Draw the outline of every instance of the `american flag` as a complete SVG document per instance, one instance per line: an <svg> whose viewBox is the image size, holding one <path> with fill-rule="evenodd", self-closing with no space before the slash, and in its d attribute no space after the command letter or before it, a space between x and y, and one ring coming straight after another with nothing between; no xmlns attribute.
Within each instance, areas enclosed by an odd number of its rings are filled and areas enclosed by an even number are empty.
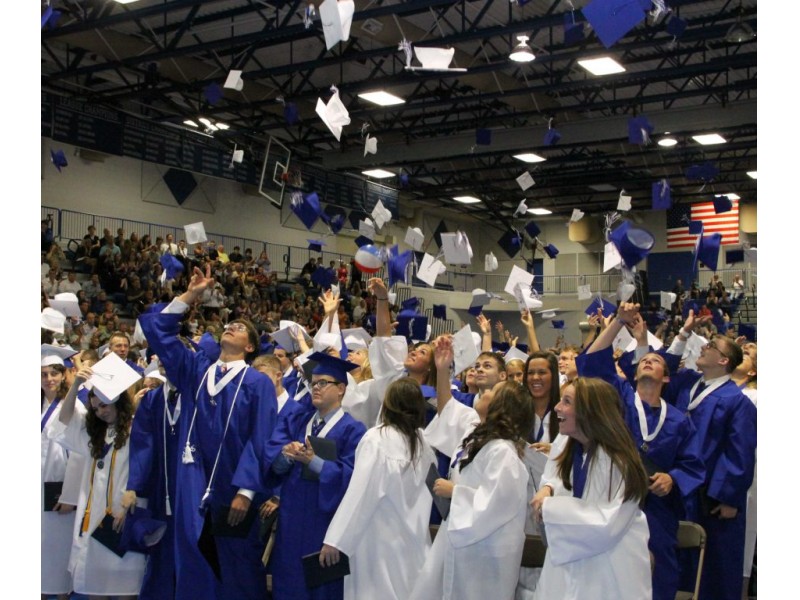
<svg viewBox="0 0 800 600"><path fill-rule="evenodd" d="M697 240L697 235L689 234L688 227L690 221L702 221L705 234L718 232L722 234L722 245L739 244L739 200L732 200L732 209L726 213L716 214L712 202L705 202L688 205L678 205L667 211L667 248L694 248Z"/></svg>

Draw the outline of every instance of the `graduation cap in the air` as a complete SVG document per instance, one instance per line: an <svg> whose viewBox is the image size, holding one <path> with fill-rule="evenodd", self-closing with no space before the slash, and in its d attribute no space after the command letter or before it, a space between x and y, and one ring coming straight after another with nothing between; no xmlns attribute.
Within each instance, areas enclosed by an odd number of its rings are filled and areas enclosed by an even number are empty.
<svg viewBox="0 0 800 600"><path fill-rule="evenodd" d="M717 270L719 250L723 236L719 233L713 233L706 236L700 236L695 250L693 264L693 271L697 270L697 262L701 260L704 265L713 271Z"/></svg>
<svg viewBox="0 0 800 600"><path fill-rule="evenodd" d="M714 212L717 214L728 212L732 210L733 204L729 197L726 195L715 195L713 199Z"/></svg>
<svg viewBox="0 0 800 600"><path fill-rule="evenodd" d="M387 223L391 221L392 217L391 211L386 208L379 198L371 213L371 216L377 228L380 229Z"/></svg>
<svg viewBox="0 0 800 600"><path fill-rule="evenodd" d="M567 46L575 44L585 39L583 22L577 19L576 20L575 11L571 11L564 14L564 45Z"/></svg>
<svg viewBox="0 0 800 600"><path fill-rule="evenodd" d="M291 102L285 102L283 110L284 118L287 124L288 125L292 125L299 121L299 114L298 109L296 104Z"/></svg>
<svg viewBox="0 0 800 600"><path fill-rule="evenodd" d="M553 319L551 323L552 328L562 330L565 328L565 321L563 320L557 320Z"/></svg>
<svg viewBox="0 0 800 600"><path fill-rule="evenodd" d="M417 313L400 316L399 314L397 319L398 323L396 334L407 338L413 340L423 341L427 340L428 334L428 318L424 315Z"/></svg>
<svg viewBox="0 0 800 600"><path fill-rule="evenodd" d="M377 145L378 141L376 137L367 134L365 138L364 145L364 155L366 158L367 154L373 154L373 155L377 153Z"/></svg>
<svg viewBox="0 0 800 600"><path fill-rule="evenodd" d="M60 173L62 168L68 166L68 162L65 155L64 151L61 149L55 150L51 149L50 151L51 161Z"/></svg>
<svg viewBox="0 0 800 600"><path fill-rule="evenodd" d="M739 249L737 250L730 250L726 251L725 258L725 263L730 265L738 263L744 262L745 258L745 253L744 249Z"/></svg>
<svg viewBox="0 0 800 600"><path fill-rule="evenodd" d="M344 226L346 215L344 209L331 205L327 205L320 216L324 223L328 225L334 235L338 234Z"/></svg>
<svg viewBox="0 0 800 600"><path fill-rule="evenodd" d="M554 260L559 253L559 251L554 244L550 243L543 248L548 257Z"/></svg>
<svg viewBox="0 0 800 600"><path fill-rule="evenodd" d="M524 228L525 230L531 238L536 238L541 232L541 230L537 224L533 221L529 221Z"/></svg>
<svg viewBox="0 0 800 600"><path fill-rule="evenodd" d="M184 225L184 230L186 237L187 244L195 244L207 242L207 238L203 222L192 223Z"/></svg>
<svg viewBox="0 0 800 600"><path fill-rule="evenodd" d="M399 175L399 180L400 186L404 188L408 186L409 184L409 176L406 172L401 172Z"/></svg>
<svg viewBox="0 0 800 600"><path fill-rule="evenodd" d="M107 404L115 403L126 389L141 379L141 375L132 368L115 353L111 352L92 366L93 375L88 381L92 386L94 393L102 403Z"/></svg>
<svg viewBox="0 0 800 600"><path fill-rule="evenodd" d="M515 179L520 188L524 191L535 185L535 181L529 171L525 171ZM527 206L524 210L527 211ZM514 216L517 217L516 213Z"/></svg>
<svg viewBox="0 0 800 600"><path fill-rule="evenodd" d="M443 320L447 318L447 309L446 305L442 304L433 304L433 318L443 319Z"/></svg>
<svg viewBox="0 0 800 600"><path fill-rule="evenodd" d="M677 38L682 36L686 28L688 23L684 20L674 15L667 23L666 28L667 33Z"/></svg>
<svg viewBox="0 0 800 600"><path fill-rule="evenodd" d="M373 244L373 240L367 237L362 235L363 236L358 236L354 241L359 248L365 245L372 244Z"/></svg>
<svg viewBox="0 0 800 600"><path fill-rule="evenodd" d="M630 221L623 221L619 226L610 233L609 240L614 243L626 267L631 269L648 255L654 245L655 240L651 233L641 228L632 225Z"/></svg>
<svg viewBox="0 0 800 600"><path fill-rule="evenodd" d="M50 307L62 313L67 317L78 318L82 317L77 296L73 293L69 292L63 292L55 295L55 297L49 301Z"/></svg>
<svg viewBox="0 0 800 600"><path fill-rule="evenodd" d="M358 209L355 209L350 212L348 216L348 220L350 224L352 229L357 230L359 229L359 223L370 216L362 210Z"/></svg>
<svg viewBox="0 0 800 600"><path fill-rule="evenodd" d="M703 222L698 220L694 220L689 222L688 230L689 234L696 235L702 235L704 230Z"/></svg>
<svg viewBox="0 0 800 600"><path fill-rule="evenodd" d="M173 254L165 253L160 258L160 263L163 269L164 269L165 279L176 279L184 269L184 265Z"/></svg>
<svg viewBox="0 0 800 600"><path fill-rule="evenodd" d="M414 44L413 49L414 55L422 66L413 66L409 64L405 65L405 70L416 71L449 72L467 72L466 68L450 67L455 52L455 48L418 47ZM408 59L406 63L411 63Z"/></svg>
<svg viewBox="0 0 800 600"><path fill-rule="evenodd" d="M307 239L308 245L308 250L316 252L322 252L322 246L324 246L327 244L323 240L311 239Z"/></svg>
<svg viewBox="0 0 800 600"><path fill-rule="evenodd" d="M401 281L407 284L407 267L411 260L412 256L412 250L407 250L400 253L398 245L390 247L388 263L388 283L391 288L396 282Z"/></svg>
<svg viewBox="0 0 800 600"><path fill-rule="evenodd" d="M337 140L340 141L342 131L344 126L349 125L351 121L348 111L340 99L338 89L334 86L332 86L333 93L327 104L319 97L317 100L315 111ZM331 2L336 0L325 0Z"/></svg>
<svg viewBox="0 0 800 600"><path fill-rule="evenodd" d="M327 51L333 48L338 42L349 40L351 27L355 8L354 0L324 0L319 7L319 13L322 24Z"/></svg>
<svg viewBox="0 0 800 600"><path fill-rule="evenodd" d="M300 220L308 230L311 230L319 218L322 211L320 205L318 196L316 192L312 192L308 194L304 194L299 191L292 193L290 207L292 211Z"/></svg>
<svg viewBox="0 0 800 600"><path fill-rule="evenodd" d="M317 267L310 277L311 281L322 288L326 288L336 281L336 275L331 269L321 266L317 266Z"/></svg>
<svg viewBox="0 0 800 600"><path fill-rule="evenodd" d="M419 227L410 227L410 225L407 229L404 240L406 244L410 246L416 251L421 251L424 241L424 235Z"/></svg>
<svg viewBox="0 0 800 600"><path fill-rule="evenodd" d="M612 303L604 298L598 296L594 298L590 305L584 311L587 316L593 316L597 314L597 309L602 308L604 317L614 314L617 308L615 304Z"/></svg>
<svg viewBox="0 0 800 600"><path fill-rule="evenodd" d="M666 179L662 179L652 184L652 210L666 210L672 207L671 188L669 183Z"/></svg>
<svg viewBox="0 0 800 600"><path fill-rule="evenodd" d="M223 95L223 90L216 82L212 82L203 88L202 93L204 97L209 104L214 105L222 99Z"/></svg>
<svg viewBox="0 0 800 600"><path fill-rule="evenodd" d="M560 132L556 128L549 127L545 133L543 140L543 146L552 146L558 143L562 137Z"/></svg>
<svg viewBox="0 0 800 600"><path fill-rule="evenodd" d="M711 181L719 174L719 170L711 161L707 161L701 164L692 165L686 169L685 174L686 179L691 180L701 180L707 182Z"/></svg>
<svg viewBox="0 0 800 600"><path fill-rule="evenodd" d="M441 235L449 231L444 221L440 220L433 234L433 238L438 248L442 248L442 242Z"/></svg>
<svg viewBox="0 0 800 600"><path fill-rule="evenodd" d="M738 328L738 335L746 337L748 341L757 342L757 327L755 324L747 323L739 323Z"/></svg>
<svg viewBox="0 0 800 600"><path fill-rule="evenodd" d="M645 19L645 10L650 6L650 0L593 0L582 9L582 13L592 26L598 37L607 49L611 47L628 32Z"/></svg>
<svg viewBox="0 0 800 600"><path fill-rule="evenodd" d="M229 72L225 82L222 86L226 89L233 89L237 91L242 91L244 84L242 77L242 70L236 70L232 69Z"/></svg>
<svg viewBox="0 0 800 600"><path fill-rule="evenodd" d="M475 141L476 145L482 145L487 146L491 145L492 133L490 129L484 128L477 128L476 133Z"/></svg>
<svg viewBox="0 0 800 600"><path fill-rule="evenodd" d="M700 303L696 300L690 299L686 299L683 304L682 316L685 320L688 315L690 310L692 310L696 316L699 312L700 308Z"/></svg>
<svg viewBox="0 0 800 600"><path fill-rule="evenodd" d="M643 114L628 120L628 135L629 143L633 144L642 145L649 143L650 136L655 128Z"/></svg>
<svg viewBox="0 0 800 600"><path fill-rule="evenodd" d="M405 312L412 314L416 313L417 308L419 304L419 299L416 297L411 297L401 302L401 309L399 314L403 314Z"/></svg>
<svg viewBox="0 0 800 600"><path fill-rule="evenodd" d="M41 27L43 30L46 26L51 29L55 28L62 14L61 11L56 10L50 5L48 5L45 10L42 14L41 19Z"/></svg>
<svg viewBox="0 0 800 600"><path fill-rule="evenodd" d="M521 246L521 236L514 230L507 230L496 243L505 251L508 256L512 259L519 253Z"/></svg>

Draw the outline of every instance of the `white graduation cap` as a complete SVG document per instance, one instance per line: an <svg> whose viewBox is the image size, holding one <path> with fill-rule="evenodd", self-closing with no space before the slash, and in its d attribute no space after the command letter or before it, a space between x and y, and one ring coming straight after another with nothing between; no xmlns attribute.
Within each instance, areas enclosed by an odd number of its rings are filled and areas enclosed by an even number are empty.
<svg viewBox="0 0 800 600"><path fill-rule="evenodd" d="M543 304L536 293L529 286L519 282L514 288L514 296L518 304L518 308L520 311L529 310L535 310L541 308Z"/></svg>
<svg viewBox="0 0 800 600"><path fill-rule="evenodd" d="M376 232L375 230L375 226L371 219L367 218L366 219L359 221L359 234L368 238L374 240Z"/></svg>
<svg viewBox="0 0 800 600"><path fill-rule="evenodd" d="M49 300L50 307L62 313L68 317L81 318L81 312L76 294L69 292L56 294L54 298Z"/></svg>
<svg viewBox="0 0 800 600"><path fill-rule="evenodd" d="M617 288L617 299L621 302L626 302L632 297L636 290L635 284L627 281L620 281Z"/></svg>
<svg viewBox="0 0 800 600"><path fill-rule="evenodd" d="M472 260L473 254L467 235L460 230L455 233L441 233L442 249L447 263L453 265L470 265Z"/></svg>
<svg viewBox="0 0 800 600"><path fill-rule="evenodd" d="M613 242L609 241L604 245L604 254L603 271L604 273L614 268L618 268L621 265L622 259L616 246Z"/></svg>
<svg viewBox="0 0 800 600"><path fill-rule="evenodd" d="M591 288L590 284L578 285L577 288L578 300L586 300L590 299L592 295Z"/></svg>
<svg viewBox="0 0 800 600"><path fill-rule="evenodd" d="M529 171L525 171L525 172L515 179L522 190L524 191L532 187L535 183L535 182Z"/></svg>
<svg viewBox="0 0 800 600"><path fill-rule="evenodd" d="M129 387L141 379L141 376L116 354L112 352L92 366L93 374L89 381L96 396L105 404L111 404L117 401L120 395Z"/></svg>
<svg viewBox="0 0 800 600"><path fill-rule="evenodd" d="M503 290L510 295L515 295L515 288L519 283L524 287L530 288L534 280L534 275L528 272L516 265L514 265Z"/></svg>
<svg viewBox="0 0 800 600"><path fill-rule="evenodd" d="M489 252L489 253L485 255L485 270L488 272L492 272L498 269L498 261L493 252Z"/></svg>
<svg viewBox="0 0 800 600"><path fill-rule="evenodd" d="M669 311L676 300L677 296L674 292L660 291L660 306Z"/></svg>
<svg viewBox="0 0 800 600"><path fill-rule="evenodd" d="M194 244L206 242L207 240L203 222L195 223L184 225L184 229L186 237L187 244Z"/></svg>
<svg viewBox="0 0 800 600"><path fill-rule="evenodd" d="M300 351L299 345L292 334L296 334L300 330L307 341L309 338L305 328L293 321L287 320L281 320L279 324L279 330L274 332L270 336L274 342L284 349L291 353L295 353Z"/></svg>
<svg viewBox="0 0 800 600"><path fill-rule="evenodd" d="M467 68L452 68L449 66L452 61L455 50L454 48L442 48L420 47L414 46L413 50L417 59L422 65L421 67L411 66L406 66L405 69L412 71L442 71L467 72Z"/></svg>
<svg viewBox="0 0 800 600"><path fill-rule="evenodd" d="M517 218L526 215L528 210L528 207L524 198L518 205L513 215L513 218Z"/></svg>
<svg viewBox="0 0 800 600"><path fill-rule="evenodd" d="M395 292L387 292L388 301L390 305L394 305L396 303L396 299L397 293Z"/></svg>
<svg viewBox="0 0 800 600"><path fill-rule="evenodd" d="M754 247L744 249L745 257L746 261L753 264L757 264L757 249L758 248Z"/></svg>
<svg viewBox="0 0 800 600"><path fill-rule="evenodd" d="M505 353L504 358L505 362L507 363L512 360L518 359L523 361L527 361L528 355L524 352L515 346L513 346Z"/></svg>
<svg viewBox="0 0 800 600"><path fill-rule="evenodd" d="M339 97L338 89L332 86L333 94L326 105L319 97L316 105L316 112L337 140L339 142L343 127L350 124L350 120L349 113ZM336 0L325 0L328 2L333 2Z"/></svg>
<svg viewBox="0 0 800 600"><path fill-rule="evenodd" d="M452 343L454 358L455 372L460 373L475 363L480 353L474 342L470 326L468 324L453 335Z"/></svg>
<svg viewBox="0 0 800 600"><path fill-rule="evenodd" d="M424 236L420 228L416 227L408 227L406 232L404 241L416 251L422 251L422 247L424 242Z"/></svg>
<svg viewBox="0 0 800 600"><path fill-rule="evenodd" d="M705 337L692 333L686 343L682 357L684 363L684 367L690 369L697 370L696 365L696 361L703 347L708 344L708 340Z"/></svg>
<svg viewBox="0 0 800 600"><path fill-rule="evenodd" d="M66 317L63 313L50 307L46 307L42 310L41 314L40 327L60 334L64 334Z"/></svg>
<svg viewBox="0 0 800 600"><path fill-rule="evenodd" d="M231 70L229 73L223 86L223 88L230 89L234 89L238 91L242 91L244 83L241 76L243 71L241 70Z"/></svg>
<svg viewBox="0 0 800 600"><path fill-rule="evenodd" d="M158 360L154 359L155 360L151 361L145 369L143 375L144 378L148 378L148 377L157 379L165 383L167 381L165 376L161 374L159 368L160 364Z"/></svg>
<svg viewBox="0 0 800 600"><path fill-rule="evenodd" d="M329 50L339 42L349 40L351 27L355 8L354 4L354 0L325 0L319 7L319 13L322 24L327 49Z"/></svg>
<svg viewBox="0 0 800 600"><path fill-rule="evenodd" d="M434 288L437 277L446 271L446 266L440 261L436 259L431 255L426 252L417 270L416 277L424 282L428 285Z"/></svg>
<svg viewBox="0 0 800 600"><path fill-rule="evenodd" d="M484 306L491 301L491 296L484 289L480 288L476 288L472 290L472 297L470 307L480 306Z"/></svg>
<svg viewBox="0 0 800 600"><path fill-rule="evenodd" d="M345 347L349 350L364 349L368 348L372 340L372 336L362 327L341 330L341 334L344 340Z"/></svg>
<svg viewBox="0 0 800 600"><path fill-rule="evenodd" d="M364 152L365 158L369 154L377 154L377 144L378 140L374 137L367 134L365 139Z"/></svg>
<svg viewBox="0 0 800 600"><path fill-rule="evenodd" d="M341 351L342 345L342 339L340 333L328 332L319 332L314 336L313 343L313 349L318 352L324 352L330 348L334 348L338 351Z"/></svg>
<svg viewBox="0 0 800 600"><path fill-rule="evenodd" d="M549 308L538 312L537 314L544 320L550 320L555 318L557 312L561 308Z"/></svg>
<svg viewBox="0 0 800 600"><path fill-rule="evenodd" d="M240 149L235 145L235 147L232 153L230 164L231 166L235 163L242 163L244 155L244 150Z"/></svg>
<svg viewBox="0 0 800 600"><path fill-rule="evenodd" d="M52 344L41 344L42 366L45 366L45 359L49 357L57 357L61 362L50 362L47 364L64 364L63 361L79 353L78 351L69 346L60 346Z"/></svg>
<svg viewBox="0 0 800 600"><path fill-rule="evenodd" d="M572 214L570 218L570 222L576 222L583 218L586 214L584 212L577 208L573 209Z"/></svg>
<svg viewBox="0 0 800 600"><path fill-rule="evenodd" d="M617 210L622 211L628 211L631 209L631 205L632 197L625 192L624 188L620 193L617 208Z"/></svg>
<svg viewBox="0 0 800 600"><path fill-rule="evenodd" d="M633 340L635 348L635 340L627 329L626 327L622 327L612 342L612 348L614 352L619 351L625 351Z"/></svg>
<svg viewBox="0 0 800 600"><path fill-rule="evenodd" d="M655 336L652 332L648 331L647 333L648 345L652 347L653 351L657 351L663 347L663 344L660 339ZM633 351L636 349L638 342L631 335L631 339L625 348L625 351Z"/></svg>
<svg viewBox="0 0 800 600"><path fill-rule="evenodd" d="M391 221L392 216L390 211L385 208L381 200L379 199L374 208L371 214L373 220L377 228L381 229L385 223Z"/></svg>

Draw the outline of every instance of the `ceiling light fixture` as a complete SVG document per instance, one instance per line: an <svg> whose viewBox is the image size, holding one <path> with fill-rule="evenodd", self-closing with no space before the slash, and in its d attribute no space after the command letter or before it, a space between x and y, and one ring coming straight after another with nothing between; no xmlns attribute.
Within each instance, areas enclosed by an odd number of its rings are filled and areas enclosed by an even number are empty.
<svg viewBox="0 0 800 600"><path fill-rule="evenodd" d="M625 72L627 70L612 58L607 56L593 59L581 60L577 61L579 65L594 75L601 76Z"/></svg>
<svg viewBox="0 0 800 600"><path fill-rule="evenodd" d="M726 34L725 39L728 42L734 44L740 44L751 40L756 36L751 26L743 21L744 11L741 1L737 10L738 13L736 22L731 26Z"/></svg>
<svg viewBox="0 0 800 600"><path fill-rule="evenodd" d="M727 143L727 140L720 135L716 133L710 134L704 134L693 136L692 137L695 141L702 145L712 145L716 144Z"/></svg>
<svg viewBox="0 0 800 600"><path fill-rule="evenodd" d="M549 210L544 208L532 208L527 211L529 214L538 215L549 215L553 212Z"/></svg>
<svg viewBox="0 0 800 600"><path fill-rule="evenodd" d="M372 178L381 179L389 178L395 176L395 173L386 170L380 169L374 169L370 170L362 171L362 174Z"/></svg>
<svg viewBox="0 0 800 600"><path fill-rule="evenodd" d="M528 163L534 163L543 162L547 160L546 158L538 155L534 153L521 153L523 154L513 155L513 157L521 161Z"/></svg>
<svg viewBox="0 0 800 600"><path fill-rule="evenodd" d="M535 56L527 41L529 37L525 35L521 35L516 37L519 42L514 48L509 56L511 60L516 62L525 63L535 60Z"/></svg>
<svg viewBox="0 0 800 600"><path fill-rule="evenodd" d="M481 201L480 199L472 196L457 196L452 199L463 204L469 204L480 203Z"/></svg>
<svg viewBox="0 0 800 600"><path fill-rule="evenodd" d="M383 90L377 90L379 91L366 92L357 95L363 99L381 106L391 106L405 103L405 100Z"/></svg>
<svg viewBox="0 0 800 600"><path fill-rule="evenodd" d="M672 147L678 144L678 141L674 137L670 135L670 132L665 132L665 136L657 141L658 145L665 147Z"/></svg>

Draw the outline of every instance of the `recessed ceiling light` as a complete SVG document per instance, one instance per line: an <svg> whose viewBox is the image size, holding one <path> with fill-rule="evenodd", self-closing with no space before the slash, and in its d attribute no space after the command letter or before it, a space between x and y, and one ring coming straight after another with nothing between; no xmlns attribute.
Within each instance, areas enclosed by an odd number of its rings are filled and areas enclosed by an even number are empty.
<svg viewBox="0 0 800 600"><path fill-rule="evenodd" d="M217 122L216 125L217 128L221 130L226 130L230 128L231 127L227 124L222 122Z"/></svg>
<svg viewBox="0 0 800 600"><path fill-rule="evenodd" d="M748 170L747 175L755 180L756 178L757 180L757 171L749 171Z"/></svg>
<svg viewBox="0 0 800 600"><path fill-rule="evenodd" d="M122 4L127 4L135 2L139 0L115 0L117 3Z"/></svg>
<svg viewBox="0 0 800 600"><path fill-rule="evenodd" d="M665 147L672 147L678 144L678 142L675 138L671 137L665 137L658 140L658 145Z"/></svg>
<svg viewBox="0 0 800 600"><path fill-rule="evenodd" d="M401 104L405 103L405 100L387 92L383 91L372 91L374 92L369 92L358 94L359 97L370 102L383 106L388 106Z"/></svg>
<svg viewBox="0 0 800 600"><path fill-rule="evenodd" d="M717 194L714 196L719 197L725 196L730 200L739 200L741 199L739 195L735 193L727 193L723 194Z"/></svg>
<svg viewBox="0 0 800 600"><path fill-rule="evenodd" d="M370 170L362 171L362 174L373 178L380 179L389 178L395 176L395 173L390 172L386 170L380 169L374 169Z"/></svg>
<svg viewBox="0 0 800 600"><path fill-rule="evenodd" d="M187 119L183 121L184 124L190 126L197 128L198 126L198 124L194 121L190 119Z"/></svg>
<svg viewBox="0 0 800 600"><path fill-rule="evenodd" d="M546 158L540 156L534 153L523 153L521 154L513 155L513 157L524 162L529 163L536 163L546 161Z"/></svg>
<svg viewBox="0 0 800 600"><path fill-rule="evenodd" d="M712 134L704 134L700 135L692 136L694 140L703 145L709 145L725 143L728 141L717 133Z"/></svg>
<svg viewBox="0 0 800 600"><path fill-rule="evenodd" d="M552 211L542 208L532 208L527 211L527 212L534 215L547 215L552 214Z"/></svg>
<svg viewBox="0 0 800 600"><path fill-rule="evenodd" d="M472 204L481 202L481 199L471 196L458 196L452 198L459 203L468 204Z"/></svg>
<svg viewBox="0 0 800 600"><path fill-rule="evenodd" d="M610 57L601 57L593 59L581 60L577 61L579 65L594 75L600 76L625 72L627 70L612 58Z"/></svg>

